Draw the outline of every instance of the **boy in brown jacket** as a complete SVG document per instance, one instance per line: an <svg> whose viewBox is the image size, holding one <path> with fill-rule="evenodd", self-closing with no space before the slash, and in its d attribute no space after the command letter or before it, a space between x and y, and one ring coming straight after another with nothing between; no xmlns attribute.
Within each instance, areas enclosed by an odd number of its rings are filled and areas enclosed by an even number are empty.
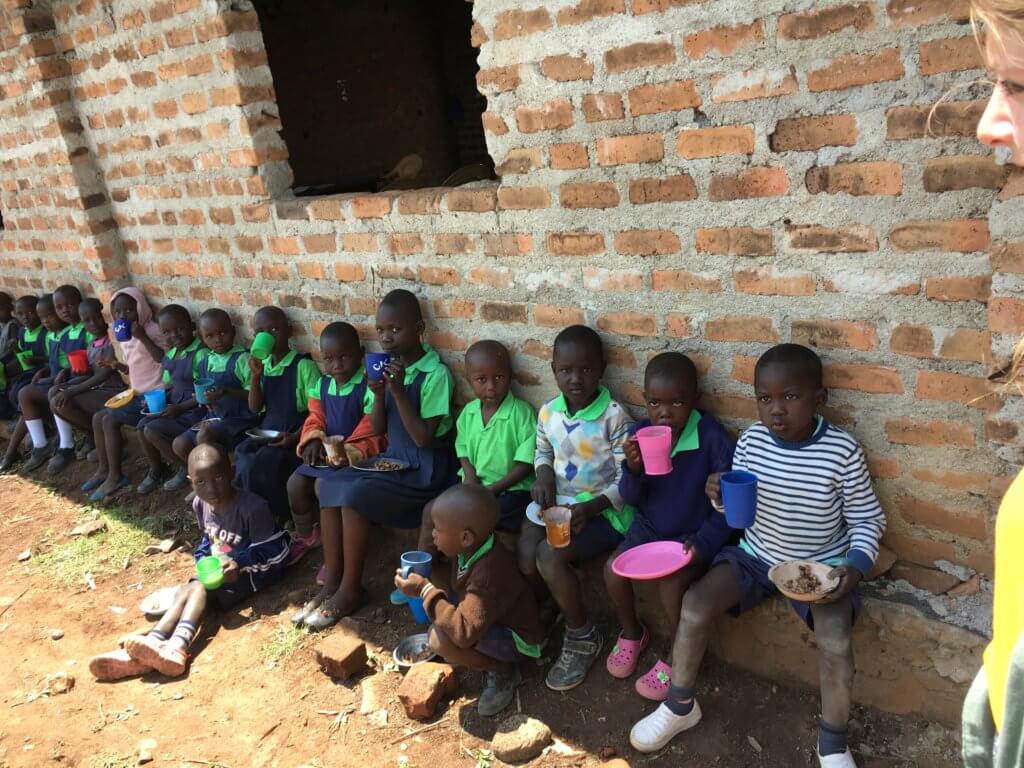
<svg viewBox="0 0 1024 768"><path fill-rule="evenodd" d="M485 716L496 715L511 703L521 679L518 663L521 656L540 658L543 630L532 592L518 568L515 557L496 540L494 530L500 517L496 497L483 486L460 484L448 489L433 502L433 542L436 548L451 560L449 586L442 587L413 572L405 579L396 571L395 584L407 597L420 597L432 624L429 634L430 647L451 664L484 671L484 686L478 701L478 711Z"/></svg>

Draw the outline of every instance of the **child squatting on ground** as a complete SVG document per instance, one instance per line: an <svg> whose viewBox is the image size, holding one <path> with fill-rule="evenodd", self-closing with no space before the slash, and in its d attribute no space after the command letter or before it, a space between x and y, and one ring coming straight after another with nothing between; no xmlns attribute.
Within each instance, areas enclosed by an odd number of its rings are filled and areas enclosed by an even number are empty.
<svg viewBox="0 0 1024 768"><path fill-rule="evenodd" d="M816 411L827 399L820 358L803 345L781 344L767 351L756 363L754 384L759 420L740 436L733 459L733 469L752 471L758 478L756 518L737 546L727 546L712 560L710 572L686 590L673 652L672 682L665 702L631 728L630 743L641 752L657 752L679 734L698 724L703 714L695 697L697 677L708 643L711 622L724 611L738 615L778 592L767 575L771 566L784 561L802 559L831 563L840 583L828 597L815 603L791 602L795 610L815 633L819 656L822 706L817 751L822 768L856 768L846 742L854 671L851 630L859 605L857 586L874 564L886 520L871 485L863 450L852 436L824 420ZM709 476L706 490L713 501L720 502L720 474Z"/></svg>
<svg viewBox="0 0 1024 768"><path fill-rule="evenodd" d="M279 579L287 566L290 540L288 534L277 525L265 500L233 485L231 464L226 448L213 442L196 447L189 456L188 469L196 495L193 506L203 536L194 554L196 560L209 556L219 557L223 563L224 585L209 592L198 580L192 580L178 588L172 603L157 625L145 635L131 635L124 640L123 648L96 656L90 661L90 671L98 680L109 681L156 671L171 678L184 674L188 660L188 652L210 602L222 610L228 610Z"/></svg>
<svg viewBox="0 0 1024 768"><path fill-rule="evenodd" d="M425 611L432 622L429 632L429 647L451 664L484 672L484 686L478 701L478 710L482 716L495 716L511 703L521 679L518 663L523 658L540 658L543 630L531 590L519 571L514 557L496 538L494 532L499 519L499 504L494 494L481 485L461 484L448 489L434 501L432 515L432 540L436 549L451 559L449 578L437 584L413 572L403 579L400 570L396 572L395 584L408 598L421 597Z"/></svg>

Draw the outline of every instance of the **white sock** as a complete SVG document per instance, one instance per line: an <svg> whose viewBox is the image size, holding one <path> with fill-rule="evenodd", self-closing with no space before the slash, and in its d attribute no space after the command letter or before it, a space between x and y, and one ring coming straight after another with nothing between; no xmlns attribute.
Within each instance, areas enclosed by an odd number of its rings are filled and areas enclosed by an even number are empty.
<svg viewBox="0 0 1024 768"><path fill-rule="evenodd" d="M59 449L70 449L75 447L74 442L73 425L59 416L54 416L60 441L59 444Z"/></svg>
<svg viewBox="0 0 1024 768"><path fill-rule="evenodd" d="M41 448L45 447L47 443L43 419L32 419L25 422L27 428L32 440L33 448Z"/></svg>

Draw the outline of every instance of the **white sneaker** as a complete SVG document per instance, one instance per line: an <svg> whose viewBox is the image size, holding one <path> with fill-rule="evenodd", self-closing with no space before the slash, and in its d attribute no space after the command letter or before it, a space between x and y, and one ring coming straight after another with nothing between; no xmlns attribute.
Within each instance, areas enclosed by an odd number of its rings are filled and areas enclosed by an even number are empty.
<svg viewBox="0 0 1024 768"><path fill-rule="evenodd" d="M826 756L822 756L818 753L818 757L821 768L858 768L849 749L847 749L844 753L834 754Z"/></svg>
<svg viewBox="0 0 1024 768"><path fill-rule="evenodd" d="M663 703L649 715L636 723L630 733L630 743L638 751L648 753L661 750L677 735L697 725L703 716L698 702L694 699L694 706L690 713L681 716L675 714ZM833 764L829 764L826 768L833 768Z"/></svg>

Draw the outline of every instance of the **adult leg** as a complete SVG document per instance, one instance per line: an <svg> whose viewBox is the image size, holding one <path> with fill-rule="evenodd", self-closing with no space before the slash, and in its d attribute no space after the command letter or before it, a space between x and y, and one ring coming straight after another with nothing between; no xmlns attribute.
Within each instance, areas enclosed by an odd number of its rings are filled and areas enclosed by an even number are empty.
<svg viewBox="0 0 1024 768"><path fill-rule="evenodd" d="M812 604L811 609L819 658L819 668L822 704L822 714L819 726L818 751L821 756L844 754L847 748L847 726L850 714L855 667L852 642L853 609L849 597L834 603L824 604Z"/></svg>

